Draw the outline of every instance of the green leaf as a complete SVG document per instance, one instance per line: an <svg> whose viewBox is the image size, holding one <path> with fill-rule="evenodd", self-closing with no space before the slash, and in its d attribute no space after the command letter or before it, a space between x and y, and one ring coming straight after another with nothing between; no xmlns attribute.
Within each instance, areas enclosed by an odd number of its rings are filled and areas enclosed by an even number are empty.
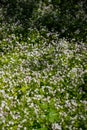
<svg viewBox="0 0 87 130"><path fill-rule="evenodd" d="M55 121L57 118L57 112L55 110L51 109L49 113L49 120L51 123L55 122Z"/></svg>
<svg viewBox="0 0 87 130"><path fill-rule="evenodd" d="M21 89L21 90L24 94L28 88L28 86L22 86Z"/></svg>
<svg viewBox="0 0 87 130"><path fill-rule="evenodd" d="M48 130L45 126L44 128L40 128L39 130Z"/></svg>

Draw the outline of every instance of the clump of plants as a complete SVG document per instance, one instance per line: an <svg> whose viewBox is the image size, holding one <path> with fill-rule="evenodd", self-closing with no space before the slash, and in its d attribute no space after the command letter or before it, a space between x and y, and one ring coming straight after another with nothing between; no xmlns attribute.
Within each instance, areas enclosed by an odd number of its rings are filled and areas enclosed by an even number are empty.
<svg viewBox="0 0 87 130"><path fill-rule="evenodd" d="M6 12L7 5L0 9L0 26L1 24L0 33L1 33L0 38L0 129L3 130L64 130L83 130L87 129L87 86L87 59L86 61L87 53L87 47L86 42L76 42L72 39L70 42L66 39L64 37L60 38L60 33L56 30L49 30L47 26L40 24L40 28L33 25L33 23L38 24L36 17L37 13L30 18L29 19L31 23L26 30L25 25L20 22L22 21L14 21L14 18L4 21L5 17L1 14L6 14L5 10ZM39 4L44 4L40 3L33 9L37 9L38 7L38 13L42 13L42 14L37 14L42 17L43 13L43 10L40 10L41 6ZM47 7L49 2L45 3L43 8ZM48 10L54 7L50 6Z"/></svg>

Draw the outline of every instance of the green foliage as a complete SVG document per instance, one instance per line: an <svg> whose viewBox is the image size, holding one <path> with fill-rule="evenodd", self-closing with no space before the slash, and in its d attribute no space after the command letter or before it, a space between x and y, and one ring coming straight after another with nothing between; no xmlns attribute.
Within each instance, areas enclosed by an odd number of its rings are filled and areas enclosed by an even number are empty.
<svg viewBox="0 0 87 130"><path fill-rule="evenodd" d="M5 42L1 41L1 47L4 50L0 52L1 56L0 57L0 74L1 72L0 79L0 99L1 107L0 105L1 112L0 125L0 129L15 129L15 130L19 128L24 129L40 129L42 130L58 128L61 129L76 129L80 128L85 129L87 128L86 123L87 119L86 102L87 99L86 94L86 90L87 89L83 90L86 85L86 77L87 66L85 58L86 58L86 50L87 52L86 44L82 43L80 45L76 43L77 44L70 43L64 40L58 40L56 37L56 33L51 34L52 39L50 40L48 33L45 34L46 38L42 36L38 30L34 29L29 32L29 37L25 43L22 39L19 43L19 39L15 36L13 41L13 38L11 44L15 45L12 49L8 45L8 41L7 43L5 38ZM51 43L48 43L49 39Z"/></svg>
<svg viewBox="0 0 87 130"><path fill-rule="evenodd" d="M80 130L78 129L86 130L87 128L87 80L87 46L86 42L73 42L73 38L81 40L85 37L86 32L84 30L86 26L85 23L85 18L83 18L83 14L86 12L86 7L83 9L84 3L86 2L82 2L82 7L81 7L84 11L84 13L79 12L80 6L78 2L75 4L73 0L71 2L72 4L66 0L63 4L61 0L47 1L49 0L41 1L22 1L24 0L17 1L7 0L2 3L0 11L0 26L1 24L0 33L0 95L0 130L57 130ZM74 33L72 32L73 28L78 29L79 25L82 30L81 35L73 35ZM72 11L76 11L73 13L80 15L84 22L84 28L81 25L83 22L78 19L74 19ZM63 38L63 37L71 38L72 42L70 42ZM65 28L65 33L61 30ZM31 8L27 8L33 5ZM66 22L69 20L69 23ZM72 27L71 25L75 25ZM61 39L58 37L62 37Z"/></svg>
<svg viewBox="0 0 87 130"><path fill-rule="evenodd" d="M2 2L4 6L2 6L5 11L3 14L4 18L4 21L12 21L16 23L17 25L21 24L23 32L24 37L28 35L25 35L25 34L28 30L28 28L33 27L31 28L36 28L40 30L41 28L45 27L50 31L54 30L56 33L56 30L59 34L59 38L65 38L71 41L71 40L76 41L81 41L86 42L87 40L87 32L86 27L87 29L87 22L86 24L87 19L86 14L87 9L86 4L86 0L82 1L78 1L70 0L71 1L65 0L66 1L60 0L47 0L43 1L35 0L17 0L13 1L14 0L7 1L9 0Z"/></svg>

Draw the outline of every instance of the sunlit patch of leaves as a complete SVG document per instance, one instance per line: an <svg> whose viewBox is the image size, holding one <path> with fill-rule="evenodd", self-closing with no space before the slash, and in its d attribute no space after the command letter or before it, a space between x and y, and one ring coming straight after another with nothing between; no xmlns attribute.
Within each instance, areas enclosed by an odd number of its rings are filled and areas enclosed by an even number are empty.
<svg viewBox="0 0 87 130"><path fill-rule="evenodd" d="M87 111L86 104L87 106L86 85L86 80L87 66L86 61L87 53L86 55L87 47L85 43L78 44L70 43L65 40L58 40L56 36L58 34L51 34L52 38L48 44L49 36L46 38L36 30L32 30L26 42L22 41L19 41L15 35L11 35L8 39L10 41L9 45L7 39L2 40L0 44L3 50L0 57L0 129L4 130L5 129L42 129L40 130L53 129L51 130L58 129L60 130L65 129L86 129L87 127L86 123L87 119L87 114L86 116ZM12 46L10 46L10 42ZM36 34L37 31L37 36Z"/></svg>

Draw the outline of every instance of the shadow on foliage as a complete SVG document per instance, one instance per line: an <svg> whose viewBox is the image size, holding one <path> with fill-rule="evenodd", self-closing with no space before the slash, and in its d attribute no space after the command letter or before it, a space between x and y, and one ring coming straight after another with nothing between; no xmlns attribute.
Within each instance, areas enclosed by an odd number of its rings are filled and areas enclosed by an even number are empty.
<svg viewBox="0 0 87 130"><path fill-rule="evenodd" d="M87 73L84 73L83 77L83 81L84 83L79 86L79 88L82 92L82 97L81 98L82 100L85 99L87 100Z"/></svg>
<svg viewBox="0 0 87 130"><path fill-rule="evenodd" d="M86 42L87 40L87 15L86 17L87 7L84 5L86 5L86 1L81 1L77 2L72 0L68 1L68 0L63 1L61 0L55 0L53 1L49 4L45 3L45 7L43 8L42 9L44 13L44 14L37 18L35 22L35 23L39 30L41 26L46 26L50 32L51 30L58 31L59 33L59 37L62 38L64 37L69 40L75 39L73 40L77 41L81 41Z"/></svg>
<svg viewBox="0 0 87 130"><path fill-rule="evenodd" d="M87 40L87 18L86 13L87 11L86 0L82 1L83 0L78 1L70 0L71 1L65 0L66 1L58 0L54 0L50 1L46 0L42 1L36 0L19 0L21 1L15 0L16 1L8 0L4 1L2 0L0 5L6 8L5 20L8 21L9 21L11 18L13 22L19 21L20 24L22 24L23 29L24 30L20 30L20 34L22 32L25 37L27 36L28 28L32 28L36 27L39 31L42 28L46 27L49 31L55 31L59 32L59 37L62 38L64 37L69 40L75 39L73 40L77 41L81 41L86 42Z"/></svg>
<svg viewBox="0 0 87 130"><path fill-rule="evenodd" d="M27 1L23 0L19 0L21 1L15 0L8 0L4 1L2 0L0 1L0 5L5 11L4 15L3 13L4 18L4 22L5 21L9 23L13 22L16 23L18 22L18 24L21 24L25 32L25 28L27 31L27 29L30 25L29 17L30 19L32 16L33 9L34 9L36 5L36 1L34 0L25 0Z"/></svg>

